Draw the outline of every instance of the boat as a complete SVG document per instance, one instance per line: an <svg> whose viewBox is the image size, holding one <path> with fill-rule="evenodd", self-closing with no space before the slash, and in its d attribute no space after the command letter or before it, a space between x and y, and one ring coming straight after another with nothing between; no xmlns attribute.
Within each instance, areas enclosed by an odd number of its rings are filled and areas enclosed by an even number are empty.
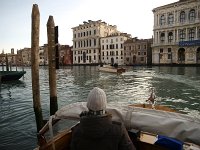
<svg viewBox="0 0 200 150"><path fill-rule="evenodd" d="M99 71L107 72L112 73L122 73L126 71L126 69L121 67L116 66L118 67L116 67L108 65L104 65L99 67Z"/></svg>
<svg viewBox="0 0 200 150"><path fill-rule="evenodd" d="M14 81L18 80L27 72L25 71L0 71L0 80L1 82Z"/></svg>
<svg viewBox="0 0 200 150"><path fill-rule="evenodd" d="M188 115L177 112L165 106L154 107L152 108L150 104L139 104L125 105L117 103L112 103L108 105L106 112L113 114L112 115L112 121L119 121L124 123L128 131L130 137L136 147L137 150L163 150L170 149L167 145L162 142L164 138L165 142L164 143L170 143L171 146L175 147L179 147L184 150L200 150L200 118L194 118ZM38 135L38 146L33 150L70 150L70 141L72 134L72 129L75 125L79 123L79 114L83 111L87 111L86 102L77 102L65 106L60 109L52 116L50 116L49 120L39 132ZM70 122L68 125L62 125L63 121ZM62 128L59 132L57 127ZM56 124L61 121L62 123L59 125ZM58 131L57 133L54 132Z"/></svg>

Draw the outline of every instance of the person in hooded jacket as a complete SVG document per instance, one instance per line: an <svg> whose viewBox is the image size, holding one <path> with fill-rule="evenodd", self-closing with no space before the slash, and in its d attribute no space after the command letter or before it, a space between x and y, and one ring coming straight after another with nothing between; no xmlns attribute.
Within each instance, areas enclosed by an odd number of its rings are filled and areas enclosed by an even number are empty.
<svg viewBox="0 0 200 150"><path fill-rule="evenodd" d="M72 129L72 138L70 148L70 150L135 150L135 147L129 137L125 127L122 123L118 122L112 122L112 118L111 114L107 114L105 110L106 110L107 101L105 92L101 89L97 87L94 87L89 93L87 99L87 107L89 111L83 112L80 115L80 123Z"/></svg>

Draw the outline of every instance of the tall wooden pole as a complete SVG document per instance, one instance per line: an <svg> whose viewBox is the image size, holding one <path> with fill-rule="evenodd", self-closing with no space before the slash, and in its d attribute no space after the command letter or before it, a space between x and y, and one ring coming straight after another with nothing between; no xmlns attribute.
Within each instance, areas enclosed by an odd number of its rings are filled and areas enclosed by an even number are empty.
<svg viewBox="0 0 200 150"><path fill-rule="evenodd" d="M40 94L39 77L39 36L40 20L40 16L39 9L37 4L34 4L32 8L32 25L31 42L31 61L32 79L32 87L33 99L33 103L35 115L37 127L37 131L39 132L39 131L43 126L43 119L41 105L40 98Z"/></svg>
<svg viewBox="0 0 200 150"><path fill-rule="evenodd" d="M49 16L49 18L47 23L47 27L48 45L48 52L49 70L49 78L50 96L50 115L56 114L55 113L58 109L57 98L57 94L56 77L56 58L55 41L55 28L53 16Z"/></svg>
<svg viewBox="0 0 200 150"><path fill-rule="evenodd" d="M8 58L7 53L5 57L6 57L6 71L9 71L9 67Z"/></svg>
<svg viewBox="0 0 200 150"><path fill-rule="evenodd" d="M58 43L59 45L58 38L58 26L56 26L55 29L55 44L56 44L55 48L56 54L55 53L56 57L56 69L59 69L59 50Z"/></svg>

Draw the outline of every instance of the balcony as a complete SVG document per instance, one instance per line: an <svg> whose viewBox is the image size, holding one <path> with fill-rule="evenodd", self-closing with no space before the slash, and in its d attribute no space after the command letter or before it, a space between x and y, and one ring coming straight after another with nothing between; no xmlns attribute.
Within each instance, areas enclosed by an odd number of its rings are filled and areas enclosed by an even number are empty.
<svg viewBox="0 0 200 150"><path fill-rule="evenodd" d="M200 23L200 19L198 18L194 19L196 20L190 20L192 21L187 20L184 22L176 22L172 24L157 25L154 25L154 30L162 29L166 29L174 27L179 27L187 25L194 25Z"/></svg>
<svg viewBox="0 0 200 150"><path fill-rule="evenodd" d="M160 42L158 43L154 43L153 42L152 47L161 46L170 46L175 45L173 46L178 45L179 45L179 42Z"/></svg>

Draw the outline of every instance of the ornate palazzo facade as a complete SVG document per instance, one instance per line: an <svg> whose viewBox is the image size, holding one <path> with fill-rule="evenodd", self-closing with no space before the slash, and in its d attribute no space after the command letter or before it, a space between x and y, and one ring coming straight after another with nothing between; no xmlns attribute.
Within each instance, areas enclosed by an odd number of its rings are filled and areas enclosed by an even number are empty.
<svg viewBox="0 0 200 150"><path fill-rule="evenodd" d="M124 59L124 63L127 65L151 65L152 61L151 56L152 58L152 48L151 50L152 39L137 39L137 37L134 38L130 39L128 39L124 44L124 54L125 58Z"/></svg>
<svg viewBox="0 0 200 150"><path fill-rule="evenodd" d="M131 38L131 36L130 34L122 33L116 33L118 34L113 34L109 36L101 38L101 49L102 63L107 64L109 64L114 65L112 64L124 65L124 43L126 40Z"/></svg>
<svg viewBox="0 0 200 150"><path fill-rule="evenodd" d="M102 20L94 21L88 20L88 22L84 21L83 24L78 25L80 26L74 27L72 28L73 32L73 46L72 50L73 54L73 64L94 64L101 63L101 48L100 41L101 37L105 37L110 35L114 33L118 33L116 25L108 25L107 23L100 21Z"/></svg>
<svg viewBox="0 0 200 150"><path fill-rule="evenodd" d="M152 63L155 64L200 64L200 0L180 0L177 2L173 3L159 7L153 9L154 17L154 38L152 48Z"/></svg>

